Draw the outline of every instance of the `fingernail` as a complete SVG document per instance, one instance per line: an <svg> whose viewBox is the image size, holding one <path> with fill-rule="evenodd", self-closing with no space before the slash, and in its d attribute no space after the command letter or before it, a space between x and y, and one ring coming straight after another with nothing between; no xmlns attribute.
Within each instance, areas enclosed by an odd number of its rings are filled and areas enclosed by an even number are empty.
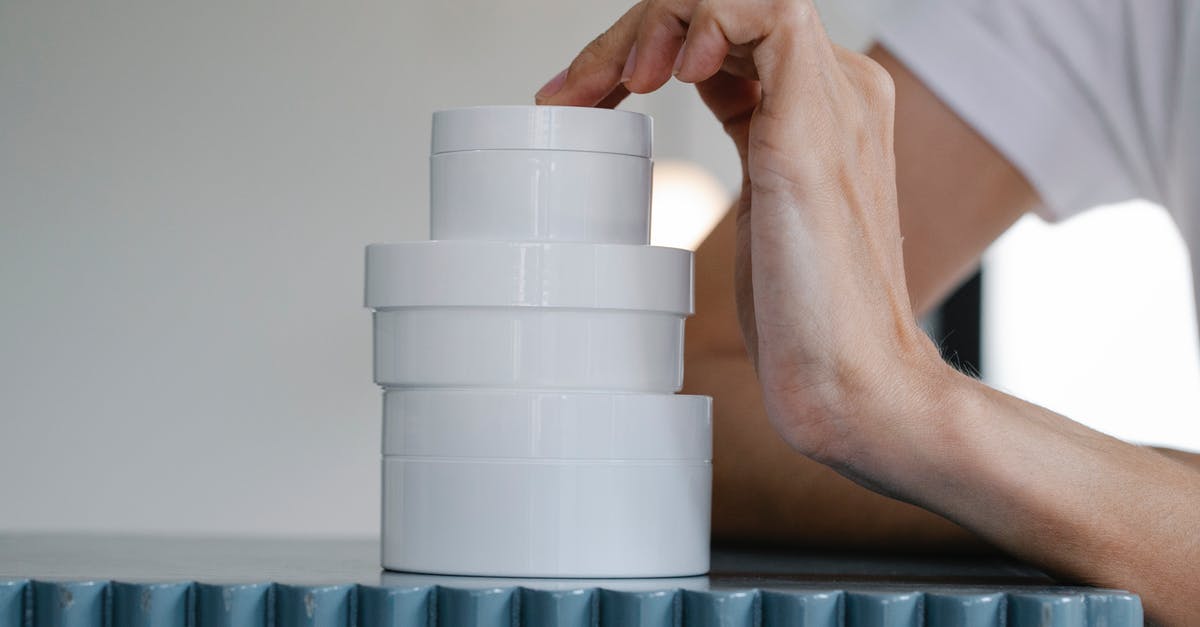
<svg viewBox="0 0 1200 627"><path fill-rule="evenodd" d="M568 69L563 69L546 83L545 85L541 87L535 95L535 100L540 101L551 97L561 90L565 82Z"/></svg>
<svg viewBox="0 0 1200 627"><path fill-rule="evenodd" d="M678 75L682 65L686 48L686 41L680 48L674 61L672 72L672 75Z"/></svg>
<svg viewBox="0 0 1200 627"><path fill-rule="evenodd" d="M621 77L621 83L625 83L629 81L634 73L636 62L637 46L636 48L636 42L630 51L624 66Z"/></svg>

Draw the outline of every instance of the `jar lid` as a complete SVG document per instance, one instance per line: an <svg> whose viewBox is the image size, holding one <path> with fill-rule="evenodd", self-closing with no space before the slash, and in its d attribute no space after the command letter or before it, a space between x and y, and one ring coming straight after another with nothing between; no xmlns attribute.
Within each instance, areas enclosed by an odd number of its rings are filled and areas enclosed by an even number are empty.
<svg viewBox="0 0 1200 627"><path fill-rule="evenodd" d="M515 150L538 149L601 152L629 155L647 158L652 156L652 119L646 115L630 111L582 107L518 105L514 106L487 106L452 109L434 112L433 119L431 154L470 150Z"/></svg>
<svg viewBox="0 0 1200 627"><path fill-rule="evenodd" d="M369 245L366 254L366 307L379 309L420 306L463 306L587 308L657 311L688 315L692 314L692 252L674 248L616 244L466 241L444 240Z"/></svg>
<svg viewBox="0 0 1200 627"><path fill-rule="evenodd" d="M384 456L511 459L711 461L711 399L706 396L663 394L630 394L509 390L429 389L421 390L389 390L384 393Z"/></svg>

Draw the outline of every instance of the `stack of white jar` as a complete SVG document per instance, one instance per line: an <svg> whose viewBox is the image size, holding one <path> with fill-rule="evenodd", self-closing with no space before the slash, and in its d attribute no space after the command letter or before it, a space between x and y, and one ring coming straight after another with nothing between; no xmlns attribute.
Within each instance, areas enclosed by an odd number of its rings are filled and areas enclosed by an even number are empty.
<svg viewBox="0 0 1200 627"><path fill-rule="evenodd" d="M647 577L696 575L708 572L711 471L711 405L708 397L676 395L682 384L684 318L692 312L692 253L648 245L651 172L651 119L638 113L587 108L518 106L458 109L434 113L431 169L431 241L371 245L367 248L366 303L374 309L375 381L384 388L382 565L387 569L448 574L539 577Z"/></svg>

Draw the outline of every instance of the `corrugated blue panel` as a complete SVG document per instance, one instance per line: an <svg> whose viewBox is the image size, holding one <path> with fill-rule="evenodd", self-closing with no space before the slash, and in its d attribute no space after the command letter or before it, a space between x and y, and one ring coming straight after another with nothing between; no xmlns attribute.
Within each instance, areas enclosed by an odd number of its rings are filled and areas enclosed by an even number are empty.
<svg viewBox="0 0 1200 627"><path fill-rule="evenodd" d="M276 588L276 627L353 627L353 620L356 585L310 586L278 584Z"/></svg>
<svg viewBox="0 0 1200 627"><path fill-rule="evenodd" d="M760 598L762 627L841 627L844 623L844 594L839 591L790 591L786 592L763 590Z"/></svg>
<svg viewBox="0 0 1200 627"><path fill-rule="evenodd" d="M1008 627L1087 627L1087 621L1085 596L1078 594L1013 593L1008 596Z"/></svg>
<svg viewBox="0 0 1200 627"><path fill-rule="evenodd" d="M642 591L627 591L600 589L599 594L600 627L675 627L681 623L681 594L676 590Z"/></svg>
<svg viewBox="0 0 1200 627"><path fill-rule="evenodd" d="M25 623L26 598L28 593L28 580L20 579L8 580L0 579L0 627L23 627Z"/></svg>
<svg viewBox="0 0 1200 627"><path fill-rule="evenodd" d="M1131 594L1108 593L1106 594L1090 594L1086 595L1087 615L1087 625L1094 627L1103 627L1133 625L1142 625L1144 621L1143 610L1139 597Z"/></svg>
<svg viewBox="0 0 1200 627"><path fill-rule="evenodd" d="M698 627L758 627L760 620L759 599L758 590L718 591L705 591L683 590L683 620L686 625Z"/></svg>
<svg viewBox="0 0 1200 627"><path fill-rule="evenodd" d="M1006 596L1002 593L973 593L942 592L925 594L925 623L927 627L1003 627L1006 609Z"/></svg>
<svg viewBox="0 0 1200 627"><path fill-rule="evenodd" d="M133 583L98 581L63 582L0 580L0 627L924 627L1137 627L1143 624L1143 610L1138 596L1120 591L1045 588L1026 592L975 591L944 587L925 592L903 591L736 589L712 590L671 589L630 591L590 587L547 589L532 587L494 587L475 589L423 585L402 587L354 586L307 586L280 584L217 585L202 583Z"/></svg>
<svg viewBox="0 0 1200 627"><path fill-rule="evenodd" d="M436 593L437 599L437 623L439 627L516 627L520 624L519 603L519 596L516 588L459 589L439 586Z"/></svg>
<svg viewBox="0 0 1200 627"><path fill-rule="evenodd" d="M845 599L846 625L856 627L921 627L923 620L923 595L919 592L847 592Z"/></svg>
<svg viewBox="0 0 1200 627"><path fill-rule="evenodd" d="M192 583L138 583L112 582L111 587L113 627L190 627Z"/></svg>
<svg viewBox="0 0 1200 627"><path fill-rule="evenodd" d="M270 627L273 623L273 585L267 583L221 585L200 583L195 585L196 627Z"/></svg>
<svg viewBox="0 0 1200 627"><path fill-rule="evenodd" d="M522 588L520 592L520 602L521 624L525 627L594 627L598 617L598 596L594 588L582 588L571 590L545 590Z"/></svg>
<svg viewBox="0 0 1200 627"><path fill-rule="evenodd" d="M109 583L104 581L52 582L33 581L33 627L109 627L109 602L108 597Z"/></svg>
<svg viewBox="0 0 1200 627"><path fill-rule="evenodd" d="M434 627L434 602L435 588L431 586L392 588L369 586L359 586L357 593L357 615L358 627Z"/></svg>

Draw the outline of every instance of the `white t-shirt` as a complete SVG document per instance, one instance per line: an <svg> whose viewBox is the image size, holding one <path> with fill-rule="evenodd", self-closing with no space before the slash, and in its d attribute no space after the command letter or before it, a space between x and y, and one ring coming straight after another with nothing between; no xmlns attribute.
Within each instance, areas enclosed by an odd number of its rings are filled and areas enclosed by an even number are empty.
<svg viewBox="0 0 1200 627"><path fill-rule="evenodd" d="M1042 197L1041 216L1054 222L1097 205L1142 197L1163 205L1172 214L1191 253L1194 282L1200 276L1200 0L917 0L906 5L909 11L884 25L878 39L952 109L999 150L1022 172Z"/></svg>

